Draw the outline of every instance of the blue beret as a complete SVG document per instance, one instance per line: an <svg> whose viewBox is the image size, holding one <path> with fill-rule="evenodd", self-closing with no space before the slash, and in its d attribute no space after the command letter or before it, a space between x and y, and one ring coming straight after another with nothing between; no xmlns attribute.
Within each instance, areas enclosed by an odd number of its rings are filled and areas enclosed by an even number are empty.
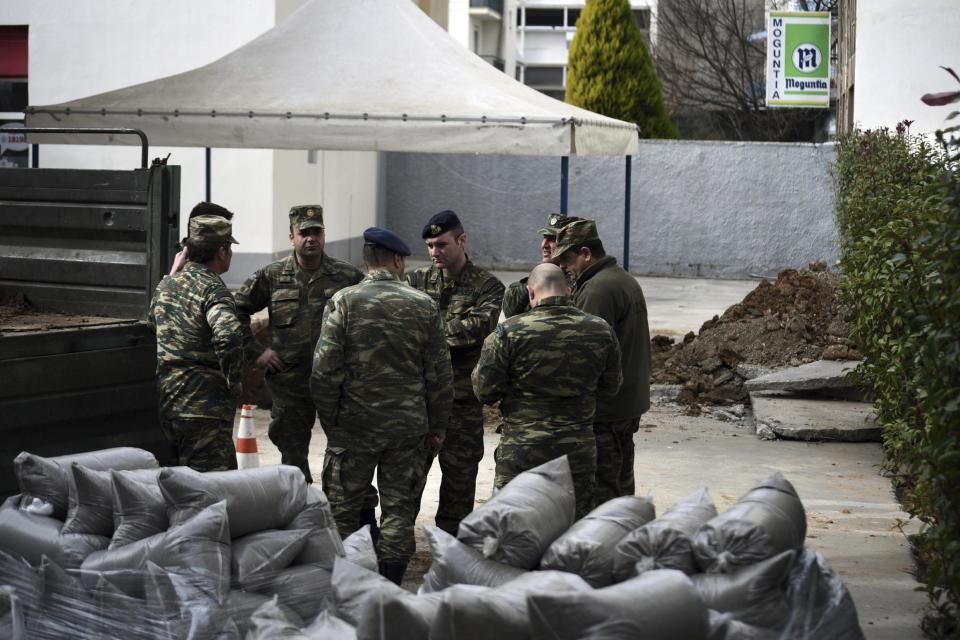
<svg viewBox="0 0 960 640"><path fill-rule="evenodd" d="M457 215L452 210L445 210L433 215L428 221L422 231L422 238L426 239L437 236L447 231L461 226L461 223Z"/></svg>
<svg viewBox="0 0 960 640"><path fill-rule="evenodd" d="M397 254L405 257L411 255L411 251L406 243L398 236L389 230L376 227L370 227L365 230L363 234L364 244L370 246L375 246L384 248Z"/></svg>

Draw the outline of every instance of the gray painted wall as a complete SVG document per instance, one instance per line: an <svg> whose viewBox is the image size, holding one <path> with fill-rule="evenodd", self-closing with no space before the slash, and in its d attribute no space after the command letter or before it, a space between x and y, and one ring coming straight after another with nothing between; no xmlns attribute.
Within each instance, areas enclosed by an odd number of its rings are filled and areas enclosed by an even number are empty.
<svg viewBox="0 0 960 640"><path fill-rule="evenodd" d="M736 278L752 274L773 275L782 268L802 266L814 260L825 260L831 265L838 259L831 168L835 156L833 145L683 141L643 141L633 162L630 269L639 274ZM533 266L539 259L539 235L547 214L559 209L560 158L388 153L386 162L385 225L401 235L419 255L425 254L420 232L430 214L449 207L461 216L468 235L468 251L477 263L505 268ZM622 260L625 158L570 158L569 213L595 219L608 252Z"/></svg>

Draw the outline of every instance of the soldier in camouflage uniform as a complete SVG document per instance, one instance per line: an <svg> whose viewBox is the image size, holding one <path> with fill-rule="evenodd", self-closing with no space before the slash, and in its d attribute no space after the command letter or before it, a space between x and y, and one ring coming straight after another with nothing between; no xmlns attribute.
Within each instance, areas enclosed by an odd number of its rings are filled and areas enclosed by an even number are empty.
<svg viewBox="0 0 960 640"><path fill-rule="evenodd" d="M500 488L520 473L564 454L568 456L573 476L578 519L593 509L595 496L596 448L592 426L598 397L611 397L621 385L620 350L612 328L603 320L571 306L568 288L561 269L551 264L541 264L532 271L527 283L532 311L506 320L485 340L479 361L471 377L477 398L486 403L499 402L504 421L500 443L495 453L496 465L494 487Z"/></svg>
<svg viewBox="0 0 960 640"><path fill-rule="evenodd" d="M223 217L202 215L190 219L187 243L189 259L178 273L164 277L157 287L152 301L148 320L157 335L157 375L161 427L174 448L178 465L188 466L198 471L213 471L235 469L237 464L232 434L234 416L239 395L243 356L240 326L233 298L220 277L231 265L233 236L231 223Z"/></svg>
<svg viewBox="0 0 960 640"><path fill-rule="evenodd" d="M364 258L369 273L359 285L341 290L328 303L321 334L314 356L310 390L318 412L330 435L323 465L323 483L341 536L345 537L360 527L359 514L376 468L383 515L378 550L381 574L399 584L415 548L414 529L425 472L425 461L441 446L450 416L453 377L443 327L438 311L431 298L403 283L404 259L411 251L399 237L384 229L370 228L364 232Z"/></svg>
<svg viewBox="0 0 960 640"><path fill-rule="evenodd" d="M460 221L453 211L444 211L432 216L422 231L433 265L415 270L407 275L407 280L414 288L426 292L438 305L444 324L446 342L449 347L454 375L453 420L443 448L439 454L442 475L436 524L440 528L456 536L460 520L473 510L478 467L483 455L483 423L482 406L473 393L470 376L478 358L483 341L495 326L500 312L504 286L495 276L473 264L465 252L466 236ZM432 464L431 458L427 463L427 472Z"/></svg>
<svg viewBox="0 0 960 640"><path fill-rule="evenodd" d="M605 319L613 328L620 343L623 367L623 383L617 395L598 406L594 426L597 445L597 487L598 503L623 495L635 494L634 463L634 434L638 431L640 416L649 409L651 359L647 310L642 289L637 280L618 265L614 257L606 255L593 220L582 220L569 224L559 231L554 257L555 262L577 278L572 294L573 304L578 308Z"/></svg>
<svg viewBox="0 0 960 640"><path fill-rule="evenodd" d="M308 483L313 481L308 461L309 446L316 413L310 398L309 383L313 351L320 333L322 317L326 303L339 289L356 284L363 278L362 271L350 264L324 254L324 227L322 206L305 205L290 208L290 239L294 250L292 255L261 268L246 281L236 294L238 314L243 327L244 342L249 359L266 371L265 379L272 395L271 421L268 432L270 439L280 450L282 463L300 467ZM250 316L265 308L269 309L271 346L264 349L254 338L250 329ZM370 517L377 501L374 491L367 504Z"/></svg>
<svg viewBox="0 0 960 640"><path fill-rule="evenodd" d="M511 283L505 291L500 319L503 320L530 310L530 305L527 287L528 278L524 277L519 281ZM553 213L548 216L548 225L537 232L542 236L540 248L542 262L551 262L553 252L556 246L556 238L560 229L567 224L582 218ZM568 284L572 287L572 279L568 278Z"/></svg>

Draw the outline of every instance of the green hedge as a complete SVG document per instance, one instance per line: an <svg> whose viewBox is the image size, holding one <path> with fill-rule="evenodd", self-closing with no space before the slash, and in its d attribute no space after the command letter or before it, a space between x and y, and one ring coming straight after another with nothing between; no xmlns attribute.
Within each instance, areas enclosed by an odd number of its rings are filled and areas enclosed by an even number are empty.
<svg viewBox="0 0 960 640"><path fill-rule="evenodd" d="M852 339L866 359L861 371L865 385L875 395L877 412L884 427L885 466L897 485L905 509L924 524L919 551L927 570L925 587L932 607L923 624L928 632L937 637L953 637L960 628L960 345L960 183L956 161L939 146L908 134L902 124L895 133L885 130L858 132L838 142L838 158L835 170L838 224L841 238L841 293L851 310Z"/></svg>

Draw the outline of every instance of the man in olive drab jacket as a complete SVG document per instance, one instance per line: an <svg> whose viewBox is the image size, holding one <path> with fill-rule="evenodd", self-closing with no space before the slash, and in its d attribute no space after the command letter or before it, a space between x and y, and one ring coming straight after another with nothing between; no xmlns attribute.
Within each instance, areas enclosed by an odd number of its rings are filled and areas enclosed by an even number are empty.
<svg viewBox="0 0 960 640"><path fill-rule="evenodd" d="M308 483L313 481L308 459L309 448L316 412L310 397L309 383L313 351L320 333L325 304L339 290L358 283L364 275L357 267L331 257L324 252L325 243L323 213L321 205L305 205L292 207L289 213L292 255L261 268L250 277L236 293L237 309L244 331L244 343L249 359L265 370L265 379L272 395L271 421L268 436L281 452L281 463L300 467ZM264 308L268 309L270 324L270 347L264 347L256 341L250 329L250 316ZM376 501L373 493L372 505L368 505L371 517Z"/></svg>
<svg viewBox="0 0 960 640"><path fill-rule="evenodd" d="M556 263L576 278L572 294L574 306L604 319L613 327L619 341L622 355L623 383L617 395L610 400L598 403L594 426L597 448L597 503L622 495L633 495L635 491L633 435L638 431L640 416L649 409L650 374L651 368L649 332L645 299L638 281L618 265L614 257L606 255L594 221L581 219L560 229L553 257Z"/></svg>
<svg viewBox="0 0 960 640"><path fill-rule="evenodd" d="M422 234L433 264L407 274L407 282L415 288L428 294L438 305L444 325L446 342L450 350L454 379L452 422L439 457L442 475L436 524L440 528L456 536L460 520L473 510L478 467L483 455L483 423L482 406L474 394L470 377L478 359L483 341L496 325L505 287L495 276L473 264L465 252L467 238L460 220L454 212L448 210L433 215L423 229Z"/></svg>

